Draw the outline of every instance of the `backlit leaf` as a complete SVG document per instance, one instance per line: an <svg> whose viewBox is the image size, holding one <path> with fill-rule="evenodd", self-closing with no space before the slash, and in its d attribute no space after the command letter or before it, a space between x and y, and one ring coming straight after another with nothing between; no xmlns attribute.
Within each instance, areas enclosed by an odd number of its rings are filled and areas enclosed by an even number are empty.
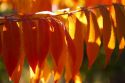
<svg viewBox="0 0 125 83"><path fill-rule="evenodd" d="M77 19L76 18L76 22L75 29L76 27L75 32L75 36L73 40L73 41L76 47L76 53L77 51L76 60L76 64L74 66L74 75L76 75L79 71L80 67L82 63L83 57L84 56L83 53L84 48L83 50L84 44L83 46L84 42L84 28L87 28L83 25L85 24L83 24Z"/></svg>
<svg viewBox="0 0 125 83"><path fill-rule="evenodd" d="M125 22L124 24L125 18L125 11L124 6L118 5L119 4L114 4L115 13L116 21L116 33L119 44L119 50L120 50L124 49L124 44L122 42L125 37L125 31L124 33L125 29Z"/></svg>
<svg viewBox="0 0 125 83"><path fill-rule="evenodd" d="M66 62L66 71L65 78L67 82L73 77L73 72L74 74L73 70L74 72L74 67L76 66L74 66L76 63L76 47L72 39L71 38L71 37L68 32L67 29L65 32L67 44L67 49Z"/></svg>
<svg viewBox="0 0 125 83"><path fill-rule="evenodd" d="M16 23L16 21L6 20L5 22L5 26L3 27L2 38L2 54L4 55L2 55L4 62L6 66L7 71L10 77L11 77L15 69L18 65L17 66L21 53L20 55L21 49L21 45L20 32L19 28Z"/></svg>
<svg viewBox="0 0 125 83"><path fill-rule="evenodd" d="M28 60L29 65L30 65L34 72L35 72L36 66L38 62L38 58L37 43L37 28L34 23L35 22L33 22L30 20L24 20L22 23L23 38L24 44L24 50L26 57Z"/></svg>
<svg viewBox="0 0 125 83"><path fill-rule="evenodd" d="M115 38L113 34L113 37L111 37L114 31L112 27L111 19L110 14L108 10L105 6L103 6L99 8L101 14L103 18L103 27L102 31L103 43L104 48L106 56L106 62L104 63L108 64L111 56L112 54L113 49L114 51L115 45L114 47L115 43ZM113 41L110 43L111 38L113 38ZM109 46L109 42L110 44L114 44L110 47Z"/></svg>
<svg viewBox="0 0 125 83"><path fill-rule="evenodd" d="M95 41L100 40L100 34L99 27L97 23L97 19L94 13L92 12L90 12L89 17L88 28L88 32L87 30L88 34L87 32L88 36L87 34L88 38L86 41L87 47L87 54L89 62L88 67L91 68L96 59L97 55L99 51L100 43L99 43Z"/></svg>
<svg viewBox="0 0 125 83"><path fill-rule="evenodd" d="M67 28L69 32L66 32L67 46L68 44L69 57L71 57L71 63L73 63L69 65L72 67L71 72L72 70L71 74L72 72L72 76L73 80L75 76L79 71L80 67L82 63L83 55L83 48L84 34L84 24L83 24L79 21L75 15L72 15L68 17L68 24ZM72 66L73 64L73 68Z"/></svg>
<svg viewBox="0 0 125 83"><path fill-rule="evenodd" d="M24 63L25 58L24 60L25 56L23 53L19 58L20 58L18 62L18 64L15 69L11 77L11 79L12 79L14 83L19 83L22 72L23 67Z"/></svg>
<svg viewBox="0 0 125 83"><path fill-rule="evenodd" d="M62 55L64 50L65 44L65 39L64 28L61 23L63 23L61 21L57 20L57 19L52 17L51 19L50 17L50 22L51 20L50 25L51 23L50 32L50 49L52 56L53 57L57 67L58 68L59 64L60 60L59 62L60 58L64 55Z"/></svg>
<svg viewBox="0 0 125 83"><path fill-rule="evenodd" d="M49 47L50 43L49 45L50 40L50 36L49 27L50 29L48 21L44 19L40 19L38 25L38 43L37 41L38 45L38 54L39 66L42 66L42 64L44 61L47 55L49 50Z"/></svg>

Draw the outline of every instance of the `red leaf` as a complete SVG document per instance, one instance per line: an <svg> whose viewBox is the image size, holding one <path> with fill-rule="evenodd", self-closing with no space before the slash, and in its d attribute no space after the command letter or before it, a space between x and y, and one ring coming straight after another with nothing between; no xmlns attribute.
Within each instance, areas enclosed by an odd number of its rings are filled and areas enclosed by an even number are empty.
<svg viewBox="0 0 125 83"><path fill-rule="evenodd" d="M25 58L25 55L23 53L20 57L19 62L18 60L18 64L15 69L11 77L11 79L12 79L14 83L19 83L22 72L23 67Z"/></svg>
<svg viewBox="0 0 125 83"><path fill-rule="evenodd" d="M68 17L68 25L67 29L69 29L69 32L67 32L68 30L65 32L66 36L67 43L68 49L68 51L69 55L68 53L69 58L67 59L71 58L71 60L69 60L70 64L69 62L69 67L72 67L71 68L70 70L70 68L69 69L71 72L72 78L74 79L76 74L79 72L80 67L82 63L83 57L83 45L84 41L83 43L84 37L84 32L83 34L84 30L85 27L84 26L84 24L83 24L77 19L75 15L72 15ZM69 76L67 76L69 79L70 74L69 72Z"/></svg>
<svg viewBox="0 0 125 83"><path fill-rule="evenodd" d="M59 20L58 20L54 18L50 18L51 22L50 33L50 50L53 57L57 66L58 66L59 59L62 54L64 49L65 40L64 36L65 38L64 32L64 28Z"/></svg>
<svg viewBox="0 0 125 83"><path fill-rule="evenodd" d="M100 12L103 18L103 28L102 33L103 39L103 43L106 55L106 64L108 64L111 56L112 54L113 49L114 51L115 45L114 47L110 47L108 46L111 38L111 30L112 32L111 28L112 30L112 25L109 11L108 10L105 6L103 6L99 8L100 10ZM110 42L114 44L115 44L115 40L114 42Z"/></svg>
<svg viewBox="0 0 125 83"><path fill-rule="evenodd" d="M3 57L2 55L5 64L6 66L7 71L10 77L12 75L14 71L17 66L18 60L19 62L21 47L20 49L21 45L20 32L19 28L16 23L15 21L6 20L5 22L5 26L3 27L2 40L2 47Z"/></svg>
<svg viewBox="0 0 125 83"><path fill-rule="evenodd" d="M49 45L50 39L50 33L49 29L50 27L48 21L45 19L40 19L38 25L38 48L39 56L38 54L39 62L39 66L43 66L42 65L42 64L44 61L47 55L49 50L49 47L50 43ZM42 67L40 67L40 68L41 68Z"/></svg>
<svg viewBox="0 0 125 83"><path fill-rule="evenodd" d="M97 19L94 13L92 12L90 12L90 14L89 12L87 16L89 16L88 19L89 19L88 22L88 26L87 35L88 33L86 40L87 38L86 42L87 46L87 54L89 62L88 66L89 68L90 69L95 61L98 53L99 52L99 48L101 43L100 43L96 41L100 41L100 34L99 27L97 23Z"/></svg>
<svg viewBox="0 0 125 83"><path fill-rule="evenodd" d="M32 20L25 20L27 19L23 20L22 25L23 29L22 27L23 32L24 48L25 53L28 60L29 65L30 65L34 72L35 72L36 66L38 62L38 58L37 43L37 28L38 27L34 26L34 22L30 21Z"/></svg>
<svg viewBox="0 0 125 83"><path fill-rule="evenodd" d="M122 49L123 50L125 46L124 44L125 32L124 33L125 29L125 22L124 24L125 18L125 11L124 6L122 6L118 4L114 4L115 13L116 17L115 15L116 19L116 26L117 24L116 29L116 34L118 41L119 45L119 49L120 53Z"/></svg>
<svg viewBox="0 0 125 83"><path fill-rule="evenodd" d="M75 68L73 72L74 72L74 76L75 75L79 72L82 62L83 58L84 54L83 56L83 52L84 48L83 50L84 45L83 47L84 41L83 43L84 37L84 28L85 28L84 24L82 24L77 18L76 20L76 24L75 28L76 28L75 32L75 36L73 40L74 44L75 44L76 48L77 55L75 56L76 62L74 66L74 68Z"/></svg>

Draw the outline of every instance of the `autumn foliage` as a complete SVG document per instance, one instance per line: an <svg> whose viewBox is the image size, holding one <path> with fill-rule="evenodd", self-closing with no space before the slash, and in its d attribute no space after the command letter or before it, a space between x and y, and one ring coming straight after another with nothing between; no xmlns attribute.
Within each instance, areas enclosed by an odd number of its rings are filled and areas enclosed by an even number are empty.
<svg viewBox="0 0 125 83"><path fill-rule="evenodd" d="M12 4L14 10L16 10L16 14L9 16L4 16L4 19L2 19L3 24L0 28L0 51L2 55L2 58L6 67L7 72L14 83L18 83L19 82L25 57L30 67L34 74L31 78L31 83L38 83L41 78L43 78L46 80L50 72L54 72L55 77L54 80L56 81L60 79L63 74L67 82L79 75L79 71L83 60L84 54L84 50L86 49L88 60L88 68L91 69L98 55L101 46L105 47L104 48L106 58L105 63L105 67L109 63L112 53L116 46L115 46L118 41L119 49L119 56L125 46L125 6L124 8L125 0L85 0L84 3L80 0L69 0L71 4L65 4L66 0L63 2L60 0L53 0L55 1L49 0L2 0L5 2ZM63 11L49 12L45 13L42 11L52 11L53 4L58 9L69 7L71 8ZM49 70L49 68L46 62L48 56L52 56L53 68ZM75 8L80 5L85 6L83 7ZM86 48L85 47L86 43Z"/></svg>

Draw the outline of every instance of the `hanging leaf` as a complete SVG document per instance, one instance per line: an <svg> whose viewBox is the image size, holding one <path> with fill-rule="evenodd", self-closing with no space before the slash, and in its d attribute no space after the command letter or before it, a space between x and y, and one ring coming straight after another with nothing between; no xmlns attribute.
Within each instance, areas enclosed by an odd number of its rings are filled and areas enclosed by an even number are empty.
<svg viewBox="0 0 125 83"><path fill-rule="evenodd" d="M119 50L125 49L124 48L124 42L123 44L125 36L125 31L124 33L125 29L124 26L125 28L125 22L124 24L125 18L125 11L124 6L122 6L118 4L114 4L115 13L116 23L116 33L119 45Z"/></svg>
<svg viewBox="0 0 125 83"><path fill-rule="evenodd" d="M50 29L48 21L45 19L40 19L38 23L38 43L37 41L38 45L38 55L39 65L41 69L41 65L42 66L45 59L47 55L49 50L49 47L50 43L49 45L50 39L50 34L49 27Z"/></svg>
<svg viewBox="0 0 125 83"><path fill-rule="evenodd" d="M17 66L21 53L20 54L21 50L21 45L20 32L19 28L16 23L16 21L6 20L5 22L5 26L3 27L2 38L2 55L3 53L2 57L4 61L7 71L10 77L11 77L15 69L18 65Z"/></svg>
<svg viewBox="0 0 125 83"><path fill-rule="evenodd" d="M105 50L106 56L106 63L105 61L106 65L108 64L113 51L115 47L115 39L114 35L113 34L113 39L114 38L112 42L110 43L111 37L111 35L114 33L110 33L115 31L111 31L113 30L111 21L110 14L108 10L105 6L101 6L99 9L101 14L103 18L103 28L102 33L103 41L103 45ZM109 44L113 44L110 48L109 45Z"/></svg>
<svg viewBox="0 0 125 83"><path fill-rule="evenodd" d="M46 60L44 65L43 72L43 77L45 82L49 81L47 80L50 79L50 76L53 71L52 70L47 62L47 60Z"/></svg>
<svg viewBox="0 0 125 83"><path fill-rule="evenodd" d="M98 53L99 52L100 44L102 44L97 42L100 41L100 34L99 27L97 23L97 19L94 13L92 12L90 12L89 15L86 16L90 16L87 18L89 19L88 22L88 26L87 35L88 33L86 40L87 38L86 42L87 46L87 54L89 62L88 66L89 68L90 69L95 61Z"/></svg>
<svg viewBox="0 0 125 83"><path fill-rule="evenodd" d="M37 27L33 21L29 20L26 20L26 19L22 21L22 28L23 34L24 46L24 50L26 57L28 60L29 65L30 65L34 72L35 72L36 66L38 62L38 57L37 42Z"/></svg>
<svg viewBox="0 0 125 83"><path fill-rule="evenodd" d="M75 36L73 40L73 41L76 47L76 53L77 51L76 60L76 64L74 65L74 69L73 73L74 71L74 76L78 73L82 63L83 57L84 56L83 53L84 48L83 50L84 44L83 46L84 42L84 28L85 28L84 24L83 24L77 19L76 18L76 22L75 29L76 27L75 32ZM72 27L71 26L71 28L72 28Z"/></svg>
<svg viewBox="0 0 125 83"><path fill-rule="evenodd" d="M84 24L83 24L79 21L75 15L72 15L68 17L68 24L67 28L69 32L66 32L66 36L68 48L69 56L71 58L71 62L70 63L72 64L69 64L72 69L70 70L71 72L72 78L74 79L76 74L79 72L80 67L82 63L83 55L83 47L84 33L83 34L84 30Z"/></svg>
<svg viewBox="0 0 125 83"><path fill-rule="evenodd" d="M73 76L74 71L73 73L74 70L74 66L76 62L76 47L74 43L73 44L73 40L72 40L70 35L69 34L67 30L65 32L67 44L67 49L66 62L66 69L65 78L68 83L69 81Z"/></svg>
<svg viewBox="0 0 125 83"><path fill-rule="evenodd" d="M55 18L51 17L53 18L50 18L51 22L50 23L51 27L50 28L50 50L56 64L57 68L58 68L59 64L60 60L59 62L61 56L63 56L63 52L65 47L64 48L65 44L65 39L64 28L61 23L63 22L61 22Z"/></svg>

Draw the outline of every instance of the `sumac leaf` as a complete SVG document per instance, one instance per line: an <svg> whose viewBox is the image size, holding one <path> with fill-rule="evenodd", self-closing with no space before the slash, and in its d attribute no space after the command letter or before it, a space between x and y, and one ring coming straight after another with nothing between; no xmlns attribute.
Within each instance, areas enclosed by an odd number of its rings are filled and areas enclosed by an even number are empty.
<svg viewBox="0 0 125 83"><path fill-rule="evenodd" d="M84 48L83 50L84 44L83 46L84 42L84 27L85 29L84 25L85 24L83 24L77 19L76 18L76 22L75 29L76 27L75 32L75 36L73 40L75 47L76 45L76 50L77 54L75 58L76 58L76 62L74 66L74 72L73 70L74 74L75 75L79 72L82 62L83 58L84 54L83 56L84 53L83 52Z"/></svg>
<svg viewBox="0 0 125 83"><path fill-rule="evenodd" d="M103 27L102 32L103 44L106 56L106 63L105 61L106 65L109 63L111 55L112 55L112 51L114 50L115 46L111 48L109 47L108 46L111 36L112 26L110 14L108 10L105 6L101 6L99 9L101 14L103 18ZM113 42L111 43L115 45L115 42Z"/></svg>
<svg viewBox="0 0 125 83"><path fill-rule="evenodd" d="M70 17L69 15L67 22L68 20L68 24L66 34L67 45L68 47L69 57L71 57L71 61L72 65L71 63L70 66L72 68L71 71L73 80L75 76L79 71L80 67L82 63L83 57L83 45L84 41L83 43L84 39L84 32L83 34L84 30L84 27L85 29L84 24L81 23L75 15L71 15Z"/></svg>
<svg viewBox="0 0 125 83"><path fill-rule="evenodd" d="M64 49L65 39L64 28L61 23L60 21L55 18L51 17L53 18L50 18L51 22L50 25L51 23L50 32L50 50L53 57L58 68L59 57L60 58L62 54Z"/></svg>
<svg viewBox="0 0 125 83"><path fill-rule="evenodd" d="M35 72L36 66L38 62L38 56L37 41L37 27L36 27L34 22L30 20L26 20L26 18L23 22L22 20L22 26L23 36L24 46L24 50L26 57L28 60L29 65L30 65L34 72Z"/></svg>
<svg viewBox="0 0 125 83"><path fill-rule="evenodd" d="M100 40L100 34L99 27L97 23L97 19L95 14L92 12L90 12L88 16L89 16L88 19L89 19L88 23L88 27L87 34L88 34L86 40L87 38L86 42L87 46L87 54L89 62L88 67L90 69L95 61L99 51L100 45L100 43L95 42L98 40Z"/></svg>
<svg viewBox="0 0 125 83"><path fill-rule="evenodd" d="M76 64L76 47L72 39L67 30L65 32L67 44L67 50L68 52L66 58L66 71L65 78L66 76L66 81L68 81L73 77L74 71L73 73L74 69L74 65Z"/></svg>
<svg viewBox="0 0 125 83"><path fill-rule="evenodd" d="M17 26L16 21L6 20L5 22L5 26L3 27L2 38L2 54L4 55L2 55L4 62L6 66L7 71L10 77L11 77L14 71L17 66L20 56L21 48L20 50L21 46L21 40L19 27Z"/></svg>
<svg viewBox="0 0 125 83"><path fill-rule="evenodd" d="M123 39L124 41L125 35L125 31L124 33L125 29L125 22L124 24L125 18L125 11L124 6L122 6L118 4L114 4L115 13L116 17L115 15L116 19L116 35L118 40L119 46L119 50L125 49L124 48L124 44L123 45L122 40L124 42Z"/></svg>
<svg viewBox="0 0 125 83"><path fill-rule="evenodd" d="M47 55L49 50L49 47L50 43L49 45L50 41L50 34L49 27L50 29L49 22L45 19L40 19L38 23L38 43L37 41L38 45L38 54L39 66L42 66L42 64L44 61Z"/></svg>

